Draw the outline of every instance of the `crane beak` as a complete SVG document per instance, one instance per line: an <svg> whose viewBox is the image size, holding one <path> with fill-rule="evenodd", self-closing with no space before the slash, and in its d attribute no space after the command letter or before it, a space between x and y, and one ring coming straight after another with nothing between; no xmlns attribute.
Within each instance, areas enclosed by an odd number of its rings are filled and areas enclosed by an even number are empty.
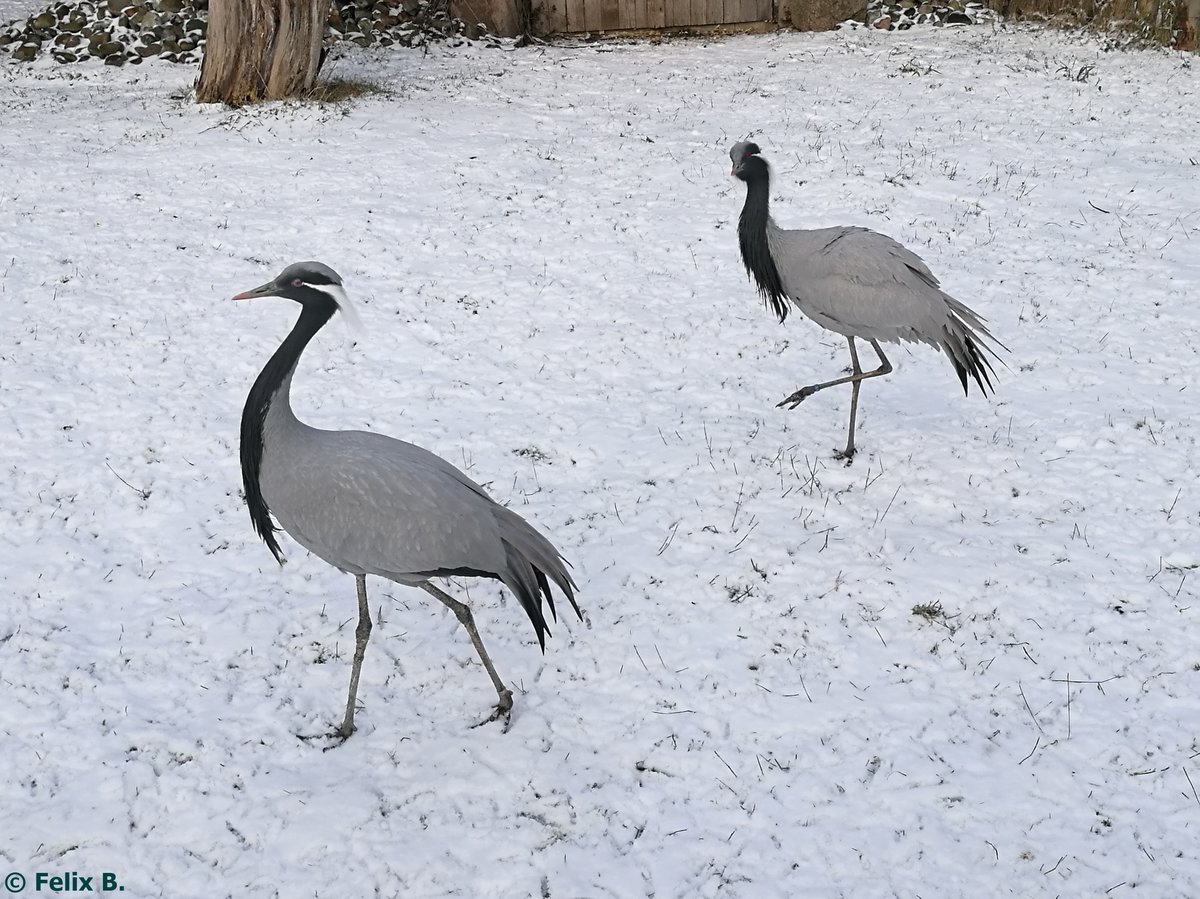
<svg viewBox="0 0 1200 899"><path fill-rule="evenodd" d="M240 293L232 298L235 301L271 296L278 296L279 286L273 281L259 286L250 290Z"/></svg>

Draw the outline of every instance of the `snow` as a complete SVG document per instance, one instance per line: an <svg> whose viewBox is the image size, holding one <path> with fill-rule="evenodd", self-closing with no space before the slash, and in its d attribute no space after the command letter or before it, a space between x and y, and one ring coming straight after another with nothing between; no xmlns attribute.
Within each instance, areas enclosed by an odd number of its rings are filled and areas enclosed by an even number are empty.
<svg viewBox="0 0 1200 899"><path fill-rule="evenodd" d="M6 24L12 21L21 19L46 6L44 0L0 0L0 24Z"/></svg>
<svg viewBox="0 0 1200 899"><path fill-rule="evenodd" d="M347 105L275 104L239 112L190 102L194 70L156 62L128 69L1 64L0 426L4 428L0 648L0 869L25 875L114 872L129 896L779 897L1200 895L1200 650L1197 593L1200 419L1192 394L1200 360L1200 152L1193 129L1200 79L1193 57L1160 51L1112 51L1072 34L984 27L475 49L349 53L333 74L371 79L388 91ZM418 442L452 461L546 531L574 564L585 620L561 619L543 657L517 604L488 583L462 583L498 669L518 693L511 731L479 726L495 695L455 619L416 590L372 580L378 623L365 660L358 734L334 750L319 738L339 721L353 644L354 582L290 542L283 570L255 537L239 494L238 421L247 388L296 315L288 302L227 300L307 257L336 267L359 306L361 333L334 323L310 346L293 388L297 410L316 426L375 429ZM854 465L831 458L844 440L849 391L827 390L789 413L774 404L799 386L840 373L846 345L796 314L782 327L764 311L737 258L735 227L745 191L729 177L728 146L752 135L775 166L774 215L784 227L866 224L906 242L1012 351L994 399L962 395L948 361L925 346L890 353L896 372L863 388Z"/></svg>

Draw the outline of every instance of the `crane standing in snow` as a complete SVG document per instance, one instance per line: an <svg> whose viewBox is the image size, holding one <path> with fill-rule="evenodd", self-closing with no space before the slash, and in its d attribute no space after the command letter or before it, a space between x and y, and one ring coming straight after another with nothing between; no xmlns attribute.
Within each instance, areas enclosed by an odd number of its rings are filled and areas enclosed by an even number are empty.
<svg viewBox="0 0 1200 899"><path fill-rule="evenodd" d="M810 230L779 229L769 214L770 171L755 142L739 142L731 148L732 175L746 183L746 200L739 221L738 236L743 263L770 309L783 321L792 303L820 326L847 337L852 365L851 375L800 388L777 405L793 408L820 390L849 382L852 390L847 443L839 458L851 459L855 451L854 435L860 382L893 371L878 342L922 342L943 350L952 363L966 393L972 376L985 396L992 387L993 369L987 354L1000 359L985 339L1004 349L975 312L940 289L938 281L919 257L889 237L862 227L838 227ZM860 365L854 338L868 341L879 358L880 367L864 373Z"/></svg>
<svg viewBox="0 0 1200 899"><path fill-rule="evenodd" d="M254 527L280 564L283 560L271 514L291 537L321 559L356 577L359 613L354 657L345 716L335 735L345 739L353 733L358 680L371 628L365 579L368 574L422 588L448 607L466 630L500 697L490 721L509 715L513 695L499 677L481 641L470 608L429 583L432 578L466 576L498 579L514 594L529 617L543 651L548 627L542 611L542 596L556 618L549 581L554 581L579 615L567 564L552 544L520 516L492 501L480 486L443 459L419 447L375 432L318 430L298 421L290 405L290 384L300 356L310 340L346 302L341 279L332 269L316 261L290 264L274 280L236 296L235 300L274 296L295 300L302 308L297 323L267 363L248 394L241 425L241 461L246 499Z"/></svg>

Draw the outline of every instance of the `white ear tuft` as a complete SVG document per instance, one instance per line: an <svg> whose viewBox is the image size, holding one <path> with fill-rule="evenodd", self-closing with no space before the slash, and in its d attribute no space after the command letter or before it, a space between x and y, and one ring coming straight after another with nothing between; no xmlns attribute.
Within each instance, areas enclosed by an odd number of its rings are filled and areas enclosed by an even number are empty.
<svg viewBox="0 0 1200 899"><path fill-rule="evenodd" d="M365 329L354 305L350 300L347 293L341 285L332 284L324 285L314 285L307 286L326 293L333 298L348 327L355 335L360 336L365 333Z"/></svg>

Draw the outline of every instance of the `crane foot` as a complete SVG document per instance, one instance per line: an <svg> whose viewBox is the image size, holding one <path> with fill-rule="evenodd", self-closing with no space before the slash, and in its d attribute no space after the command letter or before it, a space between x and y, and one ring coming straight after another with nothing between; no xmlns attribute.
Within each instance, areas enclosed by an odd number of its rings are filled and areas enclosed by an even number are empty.
<svg viewBox="0 0 1200 899"><path fill-rule="evenodd" d="M812 385L801 388L777 404L777 408L787 407L789 409L794 409L806 399L816 393L824 385Z"/></svg>
<svg viewBox="0 0 1200 899"><path fill-rule="evenodd" d="M513 705L512 692L506 688L500 694L500 699L491 715L474 725L472 727L481 727L487 724L501 720L505 723L501 731L507 733L511 725L511 712Z"/></svg>
<svg viewBox="0 0 1200 899"><path fill-rule="evenodd" d="M356 728L352 727L348 732L344 731L342 725L332 731L327 733L305 735L307 734L297 734L298 738L306 742L328 741L328 745L324 746L322 750L326 752L343 745L350 736L355 732Z"/></svg>

